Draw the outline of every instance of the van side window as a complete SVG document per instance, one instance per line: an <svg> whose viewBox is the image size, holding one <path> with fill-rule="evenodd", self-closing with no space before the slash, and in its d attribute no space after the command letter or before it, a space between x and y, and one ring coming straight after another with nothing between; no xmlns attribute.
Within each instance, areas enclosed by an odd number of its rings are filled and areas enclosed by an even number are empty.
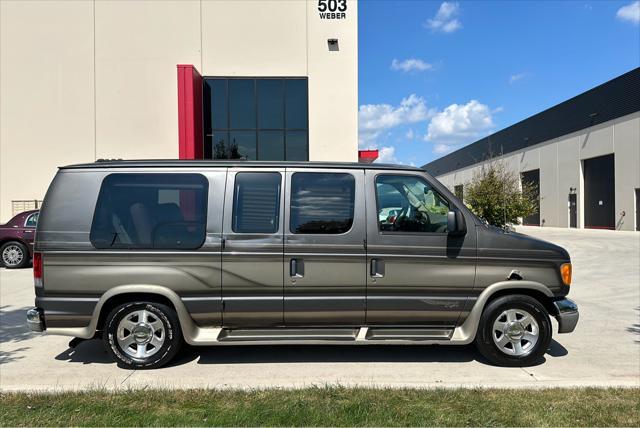
<svg viewBox="0 0 640 428"><path fill-rule="evenodd" d="M175 174L124 173L108 175L103 181L99 194L90 234L90 239L94 247L100 249L110 248L147 249L195 249L201 247L205 240L206 230L208 179L199 174Z"/></svg>
<svg viewBox="0 0 640 428"><path fill-rule="evenodd" d="M355 182L353 175L345 173L294 173L291 180L291 190L290 229L292 233L301 234L340 234L348 231L352 228L354 214Z"/></svg>
<svg viewBox="0 0 640 428"><path fill-rule="evenodd" d="M386 232L410 232L433 233L447 233L447 214L449 210L449 203L424 180L418 176L398 175L381 175L376 178L377 211L379 230Z"/></svg>
<svg viewBox="0 0 640 428"><path fill-rule="evenodd" d="M236 173L235 180L232 229L236 233L276 233L279 228L281 174L276 172L269 172L245 173Z"/></svg>

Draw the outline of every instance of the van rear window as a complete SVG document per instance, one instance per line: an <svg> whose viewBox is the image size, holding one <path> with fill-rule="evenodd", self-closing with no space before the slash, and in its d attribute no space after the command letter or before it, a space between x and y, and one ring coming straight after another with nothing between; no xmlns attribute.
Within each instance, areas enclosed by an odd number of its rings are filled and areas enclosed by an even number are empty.
<svg viewBox="0 0 640 428"><path fill-rule="evenodd" d="M205 239L206 227L208 180L200 174L149 174L124 173L108 175L103 181L99 194L90 234L90 239L94 247L100 249L195 249L201 247Z"/></svg>

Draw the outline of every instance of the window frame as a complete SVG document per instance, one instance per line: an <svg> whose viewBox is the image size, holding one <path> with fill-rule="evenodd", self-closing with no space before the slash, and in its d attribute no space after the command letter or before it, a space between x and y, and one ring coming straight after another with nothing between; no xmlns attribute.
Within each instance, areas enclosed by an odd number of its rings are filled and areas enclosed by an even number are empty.
<svg viewBox="0 0 640 428"><path fill-rule="evenodd" d="M356 222L356 190L357 183L356 176L350 172L335 172L315 171L311 170L309 171L292 171L290 179L290 186L288 198L288 203L286 208L288 211L288 232L293 235L308 236L337 236L349 234L353 229ZM351 177L353 185L352 204L352 219L349 227L346 231L338 233L301 233L297 232L292 229L292 222L293 218L292 214L293 188L293 181L296 174L341 175L347 175Z"/></svg>
<svg viewBox="0 0 640 428"><path fill-rule="evenodd" d="M37 219L36 221L36 225L34 226L28 226L29 221L35 216L39 216L39 211L37 212L35 212L27 216L24 222L23 228L36 229L37 227Z"/></svg>
<svg viewBox="0 0 640 428"><path fill-rule="evenodd" d="M210 185L209 178L203 174L196 172L152 172L146 171L136 172L128 171L124 172L110 173L102 177L100 184L89 231L89 240L93 248L98 251L130 251L153 252L180 252L197 251L203 248L207 238L209 222L209 207ZM162 248L131 246L128 247L124 245L115 247L99 247L95 245L94 234L94 225L98 215L99 203L105 189L105 183L111 176L122 176L125 175L167 176L197 176L203 180L202 194L204 211L202 214L203 222L203 234L202 239L197 246L186 248Z"/></svg>
<svg viewBox="0 0 640 428"><path fill-rule="evenodd" d="M231 171L234 173L233 178L233 185L231 190L231 206L229 210L230 220L229 230L232 234L240 236L272 236L282 234L283 210L284 203L283 199L284 183L284 173L280 171L272 170L244 169L244 170ZM235 230L236 220L236 205L238 186L238 176L242 174L278 174L280 177L280 182L278 192L277 221L275 231L271 232L244 232Z"/></svg>
<svg viewBox="0 0 640 428"><path fill-rule="evenodd" d="M400 231L384 231L380 229L380 223L378 219L379 205L379 197L377 189L378 179L381 177L391 176L392 177L407 177L421 180L429 186L431 190L440 196L443 200L447 202L449 211L456 206L451 200L442 195L428 179L422 175L416 174L404 174L380 173L375 175L373 182L373 188L375 196L375 211L374 216L377 230L379 235L386 236L400 236L404 235L409 236L448 236L450 231L440 232L422 232Z"/></svg>
<svg viewBox="0 0 640 428"><path fill-rule="evenodd" d="M260 160L259 139L260 132L267 131L275 131L283 133L283 157L282 161L287 161L287 134L290 132L306 132L306 159L302 161L309 161L309 80L308 76L203 76L202 85L206 85L207 80L226 80L226 128L214 128L211 120L211 128L205 128L206 119L204 116L202 122L203 130L202 139L203 153L207 153L206 147L208 139L213 139L216 134L226 134L228 140L232 132L253 132L255 135L255 148L256 160ZM259 120L258 80L283 80L283 128L259 128ZM255 120L254 127L250 128L231 128L230 100L230 95L229 82L233 80L253 80L253 100L255 115ZM305 128L291 127L287 127L286 115L287 113L287 80L301 80L305 82L306 86L306 115ZM203 116L206 111L211 117L211 99L209 99L210 106L206 108L206 101L203 89L202 106ZM216 144L211 140L212 145L211 154L211 159L215 159L213 147Z"/></svg>

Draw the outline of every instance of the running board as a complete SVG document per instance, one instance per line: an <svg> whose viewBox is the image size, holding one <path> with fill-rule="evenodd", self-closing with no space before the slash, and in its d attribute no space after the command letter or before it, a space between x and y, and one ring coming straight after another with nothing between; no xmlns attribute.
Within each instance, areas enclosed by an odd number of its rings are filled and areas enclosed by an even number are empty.
<svg viewBox="0 0 640 428"><path fill-rule="evenodd" d="M369 328L366 336L366 340L375 341L406 340L422 341L439 340L449 340L453 332L453 329L436 329L414 328Z"/></svg>
<svg viewBox="0 0 640 428"><path fill-rule="evenodd" d="M396 344L445 343L450 342L454 329L438 328L394 327L355 327L333 328L299 328L284 327L280 328L254 329L206 328L199 328L199 333L191 344L198 345L221 344L289 344L303 343L312 344L346 344L350 343L365 344L373 344L392 343Z"/></svg>
<svg viewBox="0 0 640 428"><path fill-rule="evenodd" d="M217 341L224 342L251 341L305 341L309 340L332 341L355 341L359 330L358 328L351 328L309 329L283 328L277 329L239 329L235 330L229 329L222 329Z"/></svg>

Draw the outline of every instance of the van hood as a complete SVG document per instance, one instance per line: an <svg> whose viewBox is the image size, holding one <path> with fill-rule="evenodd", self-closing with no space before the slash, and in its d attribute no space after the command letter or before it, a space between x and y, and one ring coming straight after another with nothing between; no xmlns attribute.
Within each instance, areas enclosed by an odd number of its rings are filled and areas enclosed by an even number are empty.
<svg viewBox="0 0 640 428"><path fill-rule="evenodd" d="M567 250L562 247L547 241L527 235L522 233L509 231L494 226L484 225L479 225L476 227L478 239L478 253L486 256L531 259L547 259L554 260L565 263L570 261L570 256Z"/></svg>

